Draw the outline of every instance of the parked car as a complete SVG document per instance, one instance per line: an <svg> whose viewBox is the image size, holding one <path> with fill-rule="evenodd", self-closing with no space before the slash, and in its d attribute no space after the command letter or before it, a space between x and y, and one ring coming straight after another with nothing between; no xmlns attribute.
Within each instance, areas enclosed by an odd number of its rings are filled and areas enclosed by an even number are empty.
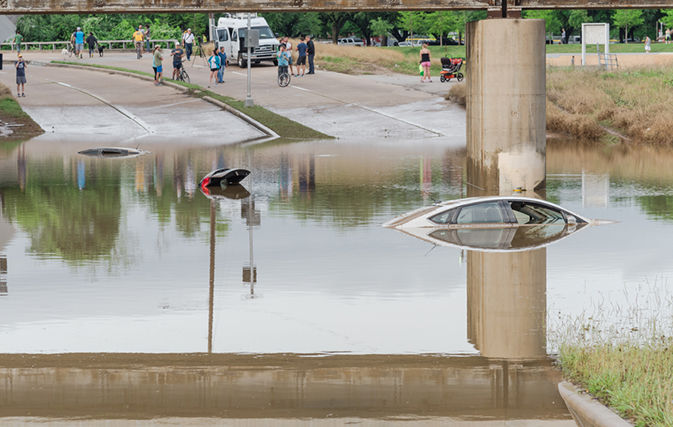
<svg viewBox="0 0 673 427"><path fill-rule="evenodd" d="M382 226L389 228L394 228L404 233L436 245L453 246L483 250L527 250L545 246L589 226L609 223L613 221L594 220L588 219L552 203L537 199L516 196L506 197L478 197L454 200L420 208L397 217Z"/></svg>
<svg viewBox="0 0 673 427"><path fill-rule="evenodd" d="M363 40L357 37L345 37L347 38L342 38L338 40L338 45L355 46L364 46L364 44Z"/></svg>
<svg viewBox="0 0 673 427"><path fill-rule="evenodd" d="M447 46L452 45L459 45L459 42L453 38L443 37L441 40L441 45ZM440 41L438 38L437 40L433 40L428 43L428 45L433 46L438 46L440 45ZM464 41L463 40L460 44L464 45Z"/></svg>

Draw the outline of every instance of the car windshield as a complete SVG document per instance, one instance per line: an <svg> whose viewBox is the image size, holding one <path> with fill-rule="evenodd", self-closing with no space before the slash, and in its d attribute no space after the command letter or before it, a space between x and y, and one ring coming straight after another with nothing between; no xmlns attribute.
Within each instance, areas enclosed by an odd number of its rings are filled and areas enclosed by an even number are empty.
<svg viewBox="0 0 673 427"><path fill-rule="evenodd" d="M565 223L565 219L561 211L540 205L521 202L511 202L510 205L518 223L521 224L542 224Z"/></svg>
<svg viewBox="0 0 673 427"><path fill-rule="evenodd" d="M276 38L269 27L267 26L254 26L250 28L252 29L250 30L259 30L259 40L271 39L275 39ZM243 38L245 36L245 32L248 28L244 28L238 30L239 37Z"/></svg>

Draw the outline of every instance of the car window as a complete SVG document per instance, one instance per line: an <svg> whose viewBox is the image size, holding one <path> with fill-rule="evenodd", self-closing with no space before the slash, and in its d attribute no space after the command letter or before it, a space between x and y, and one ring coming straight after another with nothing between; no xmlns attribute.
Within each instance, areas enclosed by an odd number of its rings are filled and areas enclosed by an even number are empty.
<svg viewBox="0 0 673 427"><path fill-rule="evenodd" d="M515 201L510 203L510 206L519 224L544 224L565 223L565 219L563 214L561 211L548 207L536 204Z"/></svg>
<svg viewBox="0 0 673 427"><path fill-rule="evenodd" d="M218 36L218 40L222 42L227 41L228 41L229 37L228 36L228 31L225 29L218 29L217 32Z"/></svg>
<svg viewBox="0 0 673 427"><path fill-rule="evenodd" d="M447 224L451 223L456 211L455 207L454 209L449 209L430 218L430 220L438 224Z"/></svg>
<svg viewBox="0 0 673 427"><path fill-rule="evenodd" d="M459 224L497 223L504 223L506 222L503 216L502 211L499 206L498 202L490 202L486 203L479 203L462 207L455 222Z"/></svg>
<svg viewBox="0 0 673 427"><path fill-rule="evenodd" d="M237 35L237 31L233 30L232 31L232 39L233 41L237 41L238 39Z"/></svg>

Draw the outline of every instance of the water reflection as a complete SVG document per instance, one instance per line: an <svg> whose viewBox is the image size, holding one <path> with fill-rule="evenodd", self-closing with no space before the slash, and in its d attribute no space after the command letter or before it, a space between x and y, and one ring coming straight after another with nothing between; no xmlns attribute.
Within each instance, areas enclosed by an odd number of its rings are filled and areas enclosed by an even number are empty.
<svg viewBox="0 0 673 427"><path fill-rule="evenodd" d="M170 416L255 417L260 426L270 423L257 417L359 417L387 422L392 417L455 417L454 422L524 420L529 425L570 420L555 391L558 374L550 365L543 320L550 304L566 310L583 310L588 294L623 289L625 279L673 270L665 254L670 173L654 158L652 166L664 175L640 179L645 171L621 157L602 168L600 153L547 148L552 163L546 198L590 217L623 220L610 230L593 229L564 240L570 231L564 225L545 235L502 234L497 237L432 233L434 251L428 243L380 228L384 221L428 202L428 194L445 200L472 194L463 179L464 151L440 148L367 146L340 142L200 150L152 148L150 155L111 161L65 154L54 147L25 144L0 152L0 279L10 291L0 299L0 381L7 393L0 394L0 416L36 415L144 418ZM196 179L219 167L245 167L253 172L244 187L204 193L196 190ZM480 241L495 242L496 248L535 248L527 251L474 252ZM543 250L527 243L539 238L556 243ZM582 176L610 176L607 192L601 179L582 182ZM646 249L647 263L629 261ZM467 246L466 265L455 261Z"/></svg>
<svg viewBox="0 0 673 427"><path fill-rule="evenodd" d="M107 418L122 415L128 419L143 419L155 417L210 417L268 419L308 418L316 419L353 417L369 419L387 419L404 416L406 421L423 420L429 417L450 417L453 421L520 420L518 425L532 425L536 422L567 419L567 412L556 392L557 373L552 371L549 360L495 362L484 357L388 356L355 356L299 357L291 355L239 355L167 354L163 355L127 354L79 354L54 356L22 355L0 357L0 379L5 391L0 400L0 415L7 416Z"/></svg>

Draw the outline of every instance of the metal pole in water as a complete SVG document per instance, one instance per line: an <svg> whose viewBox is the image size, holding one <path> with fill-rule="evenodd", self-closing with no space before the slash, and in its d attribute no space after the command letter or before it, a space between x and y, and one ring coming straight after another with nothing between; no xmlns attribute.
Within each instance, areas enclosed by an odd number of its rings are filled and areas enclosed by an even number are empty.
<svg viewBox="0 0 673 427"><path fill-rule="evenodd" d="M251 50L250 41L251 21L251 17L249 12L247 18L247 26L246 39L245 37L247 48L247 96L244 101L244 107L254 107L254 102L251 96Z"/></svg>

